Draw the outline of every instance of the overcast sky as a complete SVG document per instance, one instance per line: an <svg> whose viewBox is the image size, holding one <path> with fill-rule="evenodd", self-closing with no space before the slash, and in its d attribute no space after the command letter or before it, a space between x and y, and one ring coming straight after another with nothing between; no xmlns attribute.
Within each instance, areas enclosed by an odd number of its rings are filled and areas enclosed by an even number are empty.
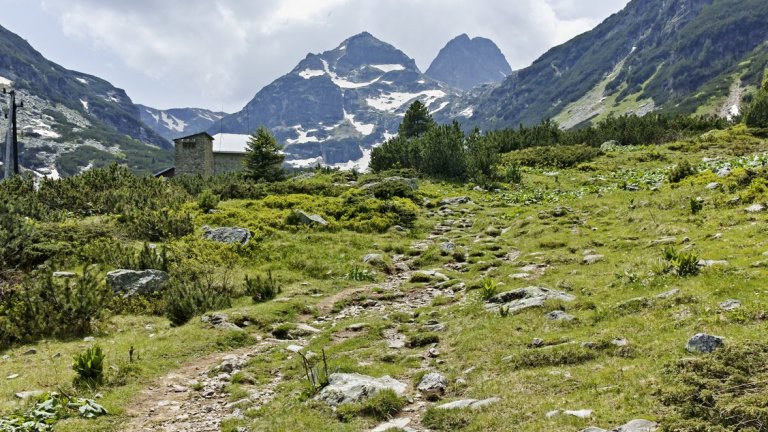
<svg viewBox="0 0 768 432"><path fill-rule="evenodd" d="M590 29L625 6L628 0L0 0L0 24L24 38L46 57L67 68L98 76L127 91L134 102L161 108L198 107L233 112L242 108L261 88L289 71L310 52L317 53L334 48L349 36L366 31L404 51L424 71L448 40L462 33L490 38L500 47L514 70L525 67L548 49Z"/></svg>

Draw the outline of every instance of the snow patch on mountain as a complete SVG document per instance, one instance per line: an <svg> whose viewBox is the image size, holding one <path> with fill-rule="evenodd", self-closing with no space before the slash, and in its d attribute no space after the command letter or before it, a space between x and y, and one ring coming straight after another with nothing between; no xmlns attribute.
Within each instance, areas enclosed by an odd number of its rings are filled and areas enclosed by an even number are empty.
<svg viewBox="0 0 768 432"><path fill-rule="evenodd" d="M89 109L89 104L86 100L82 99L80 99L80 101L86 111L90 110Z"/></svg>
<svg viewBox="0 0 768 432"><path fill-rule="evenodd" d="M178 132L182 132L186 129L187 123L175 117L164 112L160 112L160 116L166 128Z"/></svg>
<svg viewBox="0 0 768 432"><path fill-rule="evenodd" d="M311 78L325 75L325 72L321 70L314 70L308 68L298 73L300 74L298 75L305 79L311 79Z"/></svg>
<svg viewBox="0 0 768 432"><path fill-rule="evenodd" d="M379 77L369 82L358 83L350 81L340 77L334 72L330 70L328 62L324 59L320 59L323 64L325 73L330 76L334 84L341 88L346 89L355 89L369 86L379 81L381 77Z"/></svg>
<svg viewBox="0 0 768 432"><path fill-rule="evenodd" d="M459 113L458 116L469 118L470 118L473 116L474 112L474 107L471 106L467 108Z"/></svg>
<svg viewBox="0 0 768 432"><path fill-rule="evenodd" d="M380 65L371 65L371 67L378 69L386 73L388 73L394 71L401 71L406 69L405 66L398 64L382 64Z"/></svg>
<svg viewBox="0 0 768 432"><path fill-rule="evenodd" d="M89 84L89 83L86 79L78 77L77 79L76 77L76 80L85 85Z"/></svg>
<svg viewBox="0 0 768 432"><path fill-rule="evenodd" d="M428 107L438 99L446 96L445 92L441 90L428 90L417 93L389 92L380 94L380 96L375 98L366 98L366 103L371 107L377 110L392 113L396 111L405 104L419 98Z"/></svg>
<svg viewBox="0 0 768 432"><path fill-rule="evenodd" d="M354 170L360 172L364 172L368 170L371 161L372 149L367 149L360 147L361 152L362 150L363 156L359 159L337 164L333 164L332 167L347 171Z"/></svg>
<svg viewBox="0 0 768 432"><path fill-rule="evenodd" d="M315 136L309 136L310 132L311 134L319 131L315 129L304 130L301 125L297 125L292 127L296 132L299 136L295 139L288 139L285 141L289 144L300 144L313 142L318 143L323 142Z"/></svg>
<svg viewBox="0 0 768 432"><path fill-rule="evenodd" d="M344 110L344 118L352 124L358 132L365 136L371 135L375 128L375 124L366 124L359 122L355 122L355 115L351 114L348 114L346 110Z"/></svg>
<svg viewBox="0 0 768 432"><path fill-rule="evenodd" d="M0 76L0 86L10 86L14 83L11 80L4 77Z"/></svg>

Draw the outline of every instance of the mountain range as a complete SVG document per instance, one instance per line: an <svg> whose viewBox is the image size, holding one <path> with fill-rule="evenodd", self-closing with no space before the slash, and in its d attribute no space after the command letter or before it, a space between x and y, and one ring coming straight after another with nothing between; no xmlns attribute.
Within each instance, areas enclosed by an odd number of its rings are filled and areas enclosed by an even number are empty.
<svg viewBox="0 0 768 432"><path fill-rule="evenodd" d="M171 163L170 139L203 131L228 137L249 134L262 124L271 130L284 146L288 161L294 166L325 165L365 168L370 150L395 134L407 107L416 99L422 100L438 122L459 121L465 129L476 127L486 130L532 124L552 118L565 128L580 127L613 115L653 113L712 114L728 117L738 115L743 101L759 82L768 62L768 4L762 0L631 0L626 7L594 28L547 52L529 66L513 72L500 50L491 40L463 34L449 41L423 74L412 58L393 46L365 32L351 37L326 52L309 54L290 71L263 88L240 111L230 114L195 108L161 110L134 104L124 91L97 77L66 69L44 58L20 37L0 27L0 86L14 86L27 105L19 112L22 134L22 165L42 175L73 174L87 168L113 162L125 163L137 170L150 171Z"/></svg>

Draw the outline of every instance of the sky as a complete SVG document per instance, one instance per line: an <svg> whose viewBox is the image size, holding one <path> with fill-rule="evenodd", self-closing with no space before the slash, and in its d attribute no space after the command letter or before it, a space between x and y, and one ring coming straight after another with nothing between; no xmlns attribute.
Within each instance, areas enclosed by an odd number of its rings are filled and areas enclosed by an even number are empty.
<svg viewBox="0 0 768 432"><path fill-rule="evenodd" d="M290 71L309 53L318 53L335 48L348 37L365 31L405 52L424 72L440 50L449 40L463 33L490 38L499 46L513 69L524 68L549 49L589 30L626 5L629 0L0 0L0 25L18 34L49 59L67 68L100 77L125 90L134 102L158 108L196 107L233 112L240 110L261 88Z"/></svg>

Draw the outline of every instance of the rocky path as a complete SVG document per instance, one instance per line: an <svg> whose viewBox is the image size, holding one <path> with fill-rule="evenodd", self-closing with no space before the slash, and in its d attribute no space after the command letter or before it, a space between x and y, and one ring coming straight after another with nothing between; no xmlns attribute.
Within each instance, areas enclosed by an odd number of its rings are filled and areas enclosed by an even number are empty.
<svg viewBox="0 0 768 432"><path fill-rule="evenodd" d="M143 391L127 412L130 418L123 430L127 432L209 432L219 431L223 420L242 417L241 406L256 408L270 402L274 396L274 389L283 377L277 372L271 382L266 385L252 387L246 400L231 402L230 396L225 390L233 375L246 366L250 359L277 349L285 349L286 340L264 339L254 346L225 353L218 353L194 361L168 374ZM322 316L308 324L319 327L334 326L336 322L352 317L365 317L396 312L408 312L429 305L436 296L455 296L466 287L461 283L454 283L439 270L413 270L413 258L403 255L397 255L391 258L394 271L385 281L374 285L377 295L365 287L346 290L322 300L317 306ZM451 238L473 224L465 209L461 219L453 219L453 212L445 207L437 215L440 219L427 239L414 242L410 248L421 252L436 244L453 252L454 247ZM373 431L383 431L393 428L414 432L428 432L419 425L421 416L430 403L416 391L410 391L407 405L399 416L373 429ZM405 349L405 336L393 330L386 334L389 350ZM425 347L422 365L424 369L440 354L435 346ZM401 286L415 278L421 278L426 282L416 289L401 290ZM337 313L331 313L332 305L347 299L350 304ZM298 349L309 341L300 339L287 349ZM345 329L338 329L334 338L343 338ZM428 324L440 332L442 324L436 322ZM363 294L367 297L364 301L354 301ZM465 204L468 200L460 200L459 204Z"/></svg>

